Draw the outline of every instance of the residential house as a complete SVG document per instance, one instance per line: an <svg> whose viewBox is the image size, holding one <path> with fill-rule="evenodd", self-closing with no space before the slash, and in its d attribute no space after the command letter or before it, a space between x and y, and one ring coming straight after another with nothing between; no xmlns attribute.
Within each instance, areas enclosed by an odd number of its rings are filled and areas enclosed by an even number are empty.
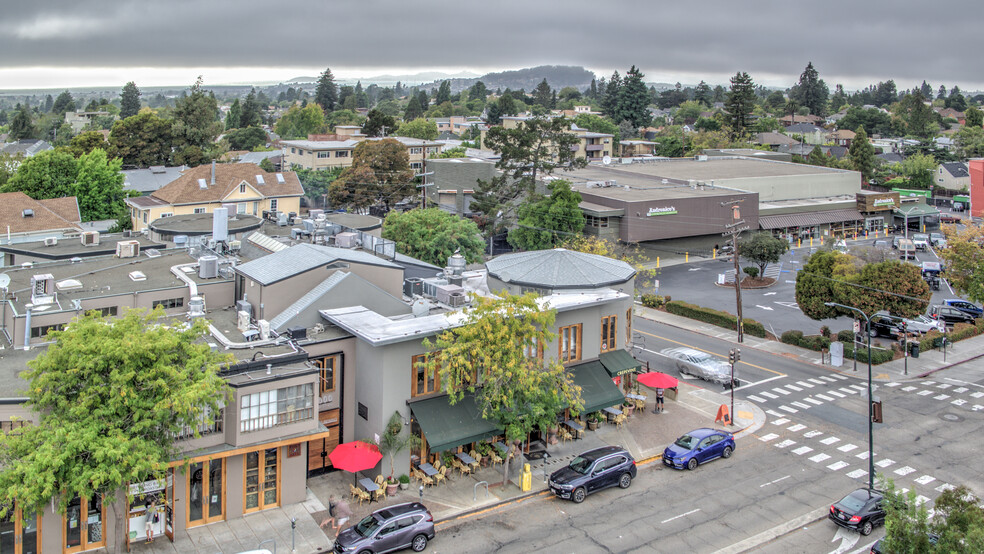
<svg viewBox="0 0 984 554"><path fill-rule="evenodd" d="M947 162L939 165L937 169L934 181L935 186L957 191L970 189L970 179L969 166L967 162Z"/></svg>
<svg viewBox="0 0 984 554"><path fill-rule="evenodd" d="M832 142L837 146L849 148L856 135L857 134L853 131L845 129L840 129L833 132L828 135L828 141Z"/></svg>
<svg viewBox="0 0 984 554"><path fill-rule="evenodd" d="M252 164L213 164L200 166L185 171L181 176L147 196L128 198L124 200L129 208L134 230L141 231L156 219L175 215L212 213L215 208L225 206L230 208L229 213L259 215L264 211L290 213L298 213L303 190L295 172L269 173Z"/></svg>
<svg viewBox="0 0 984 554"><path fill-rule="evenodd" d="M939 137L935 137L933 141L937 148L952 152L956 149L956 142L952 137L948 136L941 136Z"/></svg>
<svg viewBox="0 0 984 554"><path fill-rule="evenodd" d="M50 238L59 239L69 235L77 236L82 230L80 213L76 197L66 197L43 200L34 200L22 192L0 193L0 243L6 245L29 242L35 242ZM3 265L8 266L15 262L5 257Z"/></svg>
<svg viewBox="0 0 984 554"><path fill-rule="evenodd" d="M86 127L100 117L107 117L111 116L110 112L104 111L79 111L71 112L65 112L65 122L71 126L73 133L78 134Z"/></svg>
<svg viewBox="0 0 984 554"><path fill-rule="evenodd" d="M825 123L825 119L819 116L809 115L786 115L779 118L779 122L784 126L788 127L792 125L801 124L821 125Z"/></svg>
<svg viewBox="0 0 984 554"><path fill-rule="evenodd" d="M844 108L838 112L830 115L824 120L827 125L834 125L846 116L848 108Z"/></svg>
<svg viewBox="0 0 984 554"><path fill-rule="evenodd" d="M753 144L767 146L774 151L778 151L781 146L790 146L798 144L800 142L784 134L773 132L766 132L764 133L756 133L752 141Z"/></svg>
<svg viewBox="0 0 984 554"><path fill-rule="evenodd" d="M939 114L941 118L945 119L949 118L957 120L961 125L965 124L965 116L964 112L961 112L952 108L933 108Z"/></svg>
<svg viewBox="0 0 984 554"><path fill-rule="evenodd" d="M655 156L655 149L658 143L653 141L630 139L632 140L622 140L619 144L620 150L618 154L621 157L640 157Z"/></svg>
<svg viewBox="0 0 984 554"><path fill-rule="evenodd" d="M575 152L575 157L580 158L585 158L589 161L601 160L614 154L614 135L589 131L578 127L572 123L570 130L581 140L575 150L573 146L572 148Z"/></svg>
<svg viewBox="0 0 984 554"><path fill-rule="evenodd" d="M142 195L147 195L159 189L180 177L187 168L186 166L175 167L155 166L150 166L149 168L141 169L123 170L124 180L124 190L138 192Z"/></svg>
<svg viewBox="0 0 984 554"><path fill-rule="evenodd" d="M0 152L10 155L14 157L20 156L27 158L32 156L40 152L54 149L53 146L45 141L36 139L24 139L14 142L6 143L0 148Z"/></svg>
<svg viewBox="0 0 984 554"><path fill-rule="evenodd" d="M785 133L795 139L799 136L803 137L803 143L816 145L823 144L826 140L826 132L823 128L813 124L805 123L797 123L785 127Z"/></svg>

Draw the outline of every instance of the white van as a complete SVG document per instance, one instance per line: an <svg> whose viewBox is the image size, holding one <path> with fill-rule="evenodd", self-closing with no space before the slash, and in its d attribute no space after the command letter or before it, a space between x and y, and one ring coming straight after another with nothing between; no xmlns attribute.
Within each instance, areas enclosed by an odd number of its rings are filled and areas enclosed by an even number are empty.
<svg viewBox="0 0 984 554"><path fill-rule="evenodd" d="M916 252L916 248L912 240L903 238L898 240L898 249L900 253L900 259L905 260L909 260L916 259L915 252Z"/></svg>

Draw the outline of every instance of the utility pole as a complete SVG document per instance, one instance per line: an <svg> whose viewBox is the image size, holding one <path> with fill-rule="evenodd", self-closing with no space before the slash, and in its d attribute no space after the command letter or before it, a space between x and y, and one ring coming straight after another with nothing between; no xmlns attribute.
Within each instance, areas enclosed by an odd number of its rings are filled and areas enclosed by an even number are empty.
<svg viewBox="0 0 984 554"><path fill-rule="evenodd" d="M749 228L740 217L740 212L738 204L742 202L742 199L739 199L721 203L721 206L732 206L733 223L724 227L729 230L721 234L724 236L731 236L732 251L735 273L735 283L738 343L743 343L743 324L739 261L737 240L740 233Z"/></svg>
<svg viewBox="0 0 984 554"><path fill-rule="evenodd" d="M732 348L729 352L729 359L731 370L730 397L731 395L731 411L730 424L734 426L734 392L737 382L734 375L735 364L740 361L741 353L740 348Z"/></svg>

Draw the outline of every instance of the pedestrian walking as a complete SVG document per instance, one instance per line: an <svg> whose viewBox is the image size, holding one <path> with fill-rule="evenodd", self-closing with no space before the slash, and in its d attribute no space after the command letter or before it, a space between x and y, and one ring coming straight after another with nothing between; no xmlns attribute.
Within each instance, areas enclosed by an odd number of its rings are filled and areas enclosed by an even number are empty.
<svg viewBox="0 0 984 554"><path fill-rule="evenodd" d="M656 406L653 413L659 413L663 412L663 406L664 390L661 388L656 388Z"/></svg>
<svg viewBox="0 0 984 554"><path fill-rule="evenodd" d="M335 538L337 539L339 533L353 515L353 513L347 503L344 499L339 499L335 506L335 513L334 517L335 521Z"/></svg>
<svg viewBox="0 0 984 554"><path fill-rule="evenodd" d="M147 518L146 516L145 528L146 542L149 543L153 542L154 538L154 526L158 521L158 516L156 504L156 498L152 498L146 508Z"/></svg>

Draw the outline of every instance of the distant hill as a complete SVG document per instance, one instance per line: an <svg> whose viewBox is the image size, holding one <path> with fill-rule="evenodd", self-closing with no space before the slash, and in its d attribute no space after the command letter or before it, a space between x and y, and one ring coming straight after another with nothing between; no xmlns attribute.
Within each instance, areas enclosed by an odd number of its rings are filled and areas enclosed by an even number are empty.
<svg viewBox="0 0 984 554"><path fill-rule="evenodd" d="M581 66L539 66L531 68L488 73L477 78L463 79L438 79L427 85L423 85L424 89L437 88L442 80L448 80L452 91L457 92L470 87L480 80L491 90L506 89L532 91L544 78L555 91L568 86L584 89L588 87L595 75Z"/></svg>

